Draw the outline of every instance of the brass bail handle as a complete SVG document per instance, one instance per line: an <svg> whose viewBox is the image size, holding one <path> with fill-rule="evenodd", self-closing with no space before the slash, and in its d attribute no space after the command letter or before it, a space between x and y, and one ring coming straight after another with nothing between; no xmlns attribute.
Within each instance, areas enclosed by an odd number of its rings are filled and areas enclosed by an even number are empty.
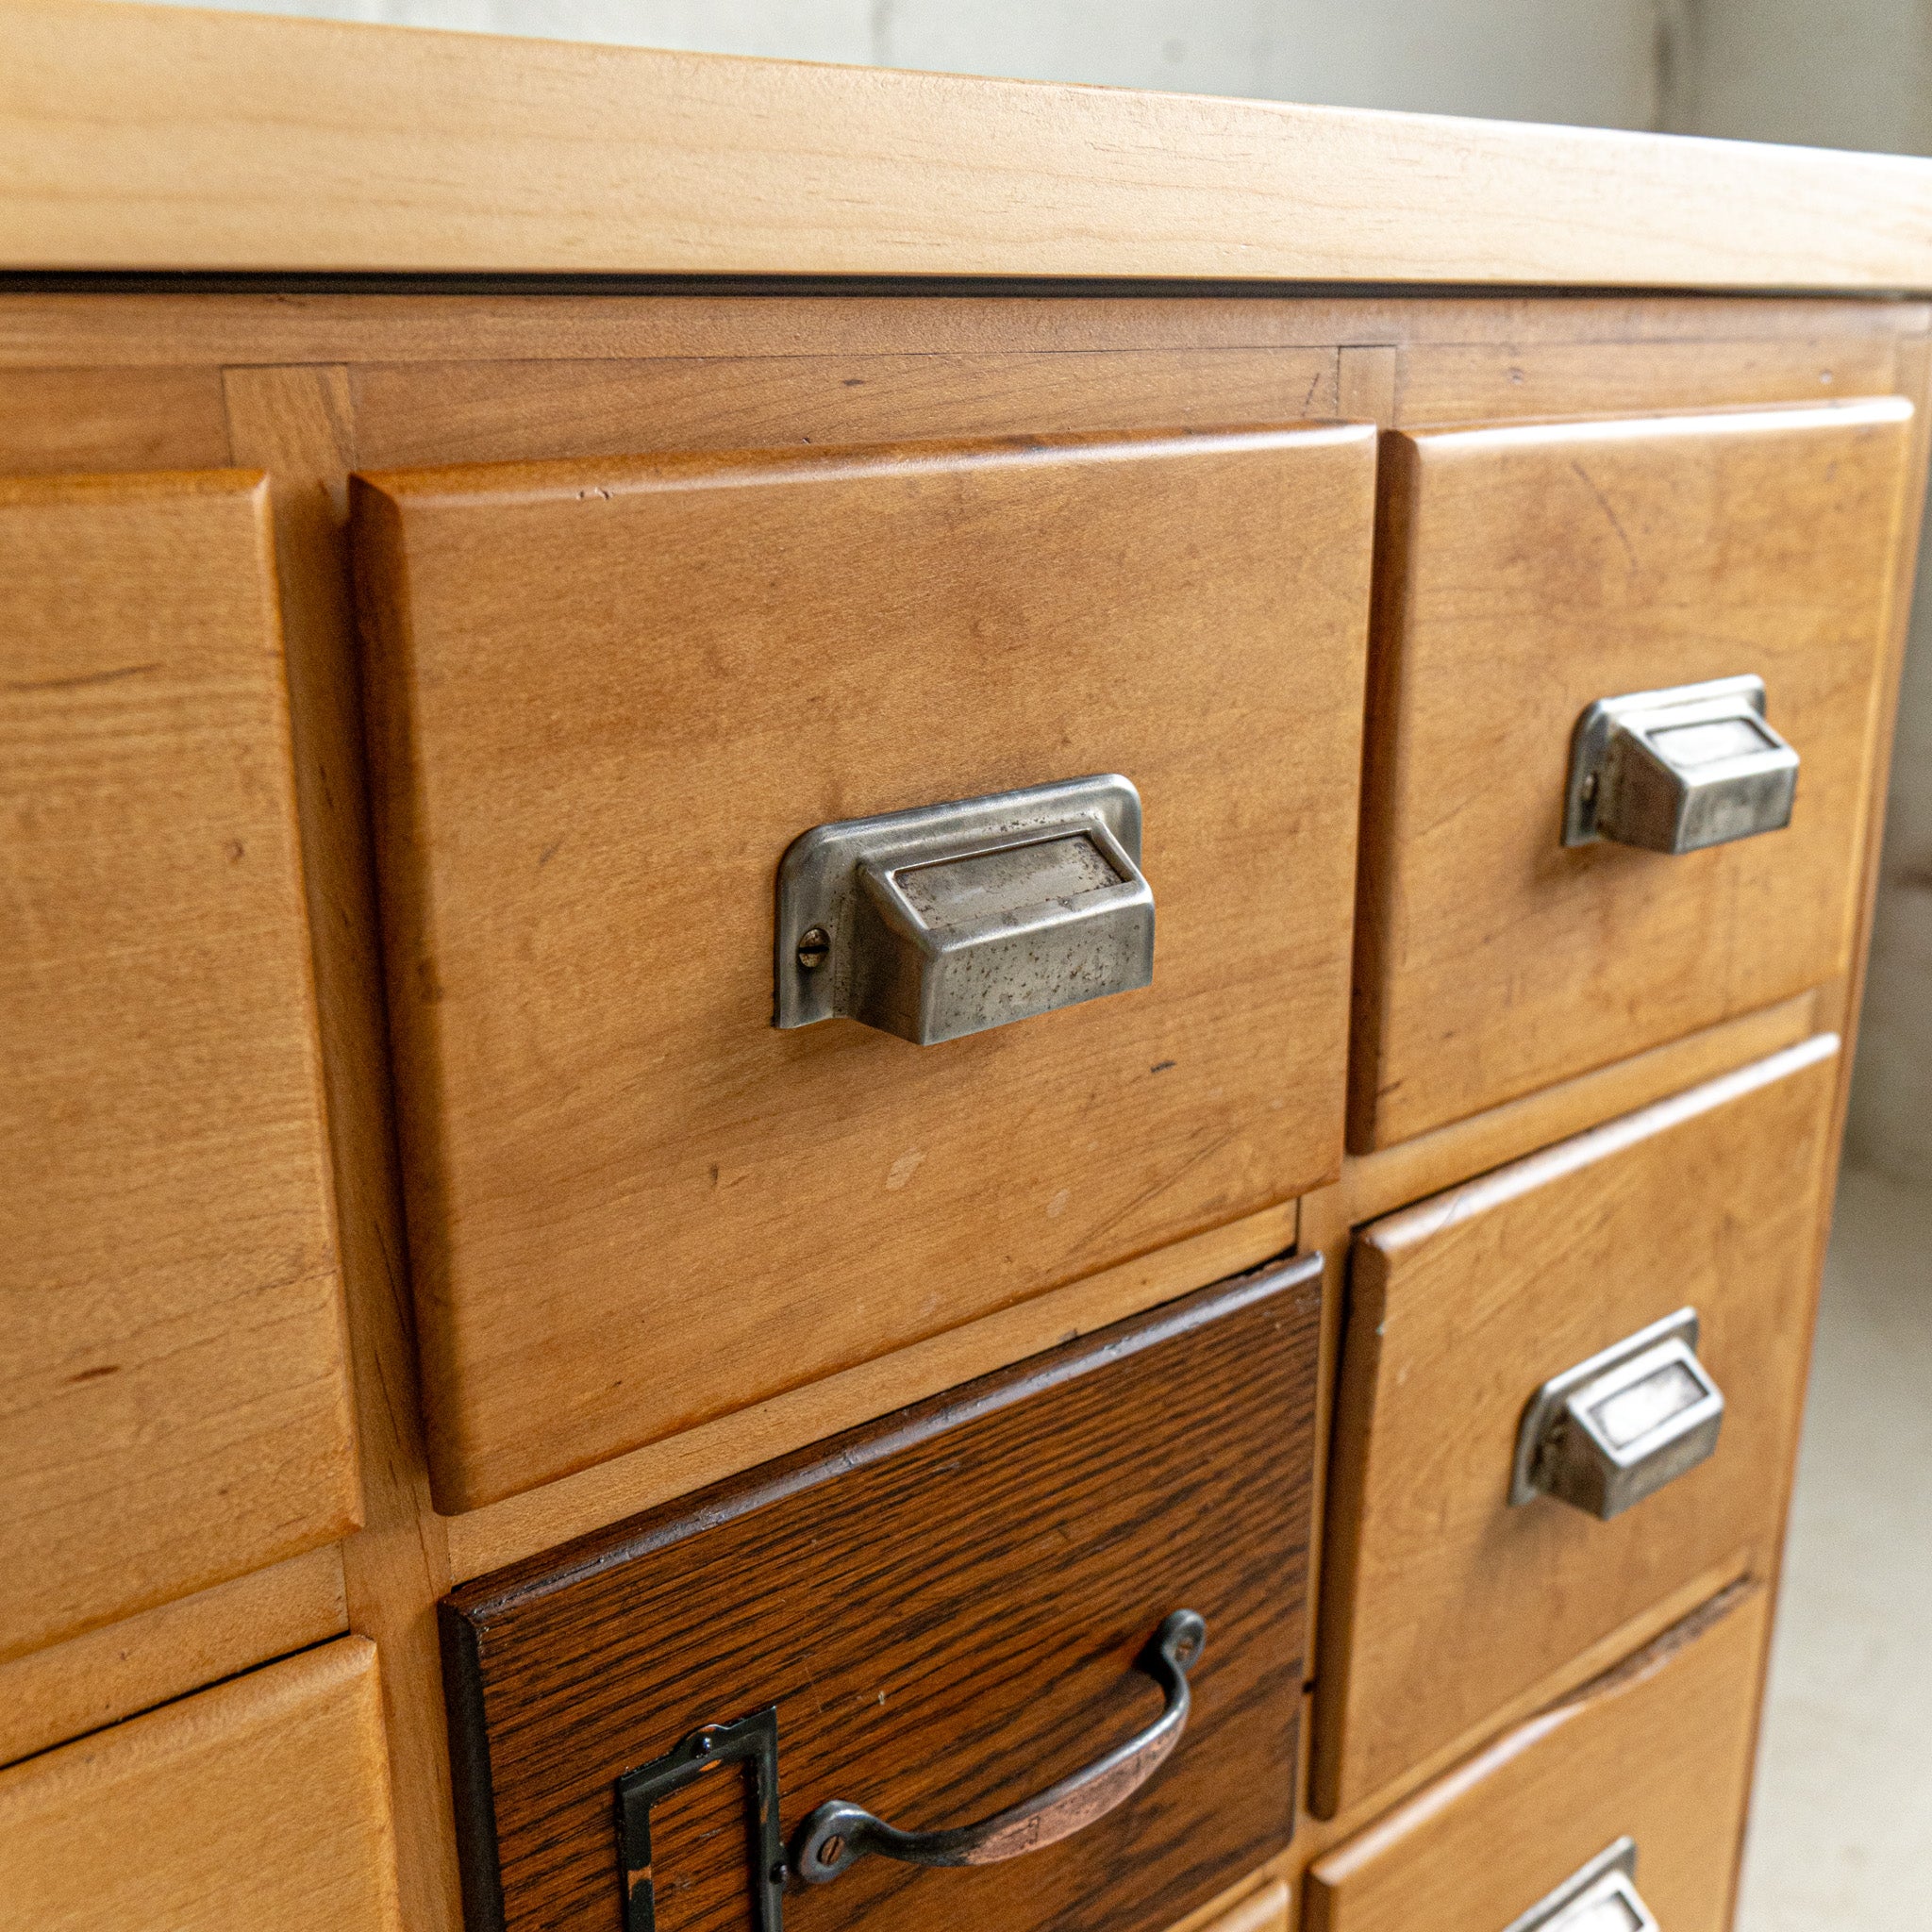
<svg viewBox="0 0 1932 1932"><path fill-rule="evenodd" d="M794 1840L791 1868L796 1876L811 1883L828 1883L870 1853L923 1866L962 1866L993 1863L1055 1843L1104 1817L1153 1776L1179 1742L1191 1711L1189 1674L1205 1650L1206 1621L1191 1609L1168 1614L1139 1663L1165 1693L1164 1708L1155 1723L1082 1769L983 1822L947 1829L904 1832L843 1799L823 1803L804 1821Z"/></svg>

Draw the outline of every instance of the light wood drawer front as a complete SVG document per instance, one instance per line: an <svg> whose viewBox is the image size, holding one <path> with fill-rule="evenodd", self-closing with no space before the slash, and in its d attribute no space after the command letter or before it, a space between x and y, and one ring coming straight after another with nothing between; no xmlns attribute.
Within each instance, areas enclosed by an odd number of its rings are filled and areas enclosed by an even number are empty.
<svg viewBox="0 0 1932 1932"><path fill-rule="evenodd" d="M95 1932L101 1927L275 1928L275 1932L401 1932L375 1647L363 1639L346 1638L245 1675L0 1772L0 1927L6 1932Z"/></svg>
<svg viewBox="0 0 1932 1932"><path fill-rule="evenodd" d="M1356 1240L1339 1395L1316 1710L1315 1798L1323 1816L1367 1798L1392 1777L1450 1747L1572 1660L1712 1569L1744 1558L1769 1563L1799 1419L1827 1176L1838 1041L1825 1035L1374 1224ZM1519 1426L1541 1386L1689 1306L1700 1319L1695 1353L1725 1401L1715 1452L1607 1520L1546 1493L1509 1502Z"/></svg>
<svg viewBox="0 0 1932 1932"><path fill-rule="evenodd" d="M444 1509L474 1507L829 1374L1305 1190L1339 1166L1374 458L1371 430L1332 426L1191 438L1069 440L394 473L358 484L357 538L371 645L386 933L435 1482ZM774 1030L774 881L787 846L813 825L1113 771L1140 788L1158 927L1152 986L922 1048L847 1020Z"/></svg>
<svg viewBox="0 0 1932 1932"><path fill-rule="evenodd" d="M8 882L0 917L0 1646L4 1657L335 1539L356 1524L358 1502L275 590L262 480L247 473L217 472L0 482L0 630L7 664L0 689L0 789Z"/></svg>
<svg viewBox="0 0 1932 1932"><path fill-rule="evenodd" d="M1208 1924L1199 1928L1197 1932L1291 1932L1291 1892L1286 1882L1277 1880L1265 1885Z"/></svg>
<svg viewBox="0 0 1932 1932"><path fill-rule="evenodd" d="M1903 397L1811 408L1413 433L1385 440L1387 493L1373 692L1350 1134L1358 1150L1381 1147L1820 983L1847 968L1878 711L1876 683L1896 573L1912 425ZM1674 856L1613 842L1562 843L1573 731L1595 700L1753 674L1764 681L1769 722L1800 755L1794 812L1787 827Z"/></svg>
<svg viewBox="0 0 1932 1932"><path fill-rule="evenodd" d="M1524 1724L1311 1867L1305 1887L1305 1932L1503 1932L1621 1838L1635 1841L1637 1890L1666 1932L1725 1932L1748 1790L1758 1685L1769 1617L1769 1594L1757 1586L1740 1586L1693 1614L1638 1655Z"/></svg>
<svg viewBox="0 0 1932 1932"><path fill-rule="evenodd" d="M999 1861L935 1871L873 1855L826 1883L791 1887L782 1910L792 1932L994 1925L1012 1932L1160 1932L1283 1849L1293 1827L1321 1263L1313 1257L1221 1285L458 1590L443 1608L472 1924L628 1926L624 1873L646 1862L658 1926L729 1932L752 1923L746 1892L761 1859L745 1825L745 1778L736 1770L656 1799L641 1847L619 1843L618 1780L658 1763L704 1724L728 1725L774 1706L781 1841L795 1871L800 1824L824 1803L841 1798L907 1829L964 1825L1027 1800L1134 1737L1163 1713L1145 1649L1172 1612L1196 1610L1207 1623L1179 1742L1144 1782L1094 1803L1077 1828Z"/></svg>

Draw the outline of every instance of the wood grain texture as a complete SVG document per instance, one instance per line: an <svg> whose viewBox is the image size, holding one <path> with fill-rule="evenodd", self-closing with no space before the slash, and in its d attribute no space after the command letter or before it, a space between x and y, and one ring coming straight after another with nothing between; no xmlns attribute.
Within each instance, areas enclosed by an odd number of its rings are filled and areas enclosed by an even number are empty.
<svg viewBox="0 0 1932 1932"><path fill-rule="evenodd" d="M1842 1006L1840 981L1713 1025L1367 1156L1347 1159L1337 1189L1342 1198L1341 1227L1359 1224L1583 1131L1792 1046L1819 1032L1837 1030L1838 1014L1824 1009ZM1310 1245L1337 1239L1325 1229Z"/></svg>
<svg viewBox="0 0 1932 1932"><path fill-rule="evenodd" d="M1271 1209L1177 1243L858 1368L493 1505L445 1521L450 1574L458 1582L521 1559L997 1368L1055 1342L1129 1316L1289 1250L1346 1244L1351 1226L1796 1043L1813 1034L1814 995L1807 994L1758 1014L1747 1015L1378 1155L1345 1162L1342 1180L1292 1207ZM1330 1317L1339 1324L1343 1301L1338 1286L1330 1300ZM1317 1443L1327 1441L1325 1408L1317 1418ZM1324 1219L1310 1225L1310 1203L1324 1204Z"/></svg>
<svg viewBox="0 0 1932 1932"><path fill-rule="evenodd" d="M1408 1209L1363 1231L1354 1255L1324 1569L1313 1807L1325 1815L1359 1800L1653 1602L1744 1543L1767 1571L1800 1415L1820 1224L1826 1212L1837 1041L1827 1035ZM1701 1315L1700 1355L1727 1399L1722 1439L1711 1458L1608 1524L1546 1497L1514 1509L1507 1501L1516 1431L1525 1405L1543 1381L1686 1305Z"/></svg>
<svg viewBox="0 0 1932 1932"><path fill-rule="evenodd" d="M364 1640L346 1637L0 1772L0 1925L8 1932L94 1932L105 1926L275 1927L277 1932L404 1932L396 1903L375 1649Z"/></svg>
<svg viewBox="0 0 1932 1932"><path fill-rule="evenodd" d="M0 167L10 182L0 261L6 267L1158 276L1690 287L1932 287L1932 166L1908 158L1119 91L100 5L91 0L7 0L10 68L0 104Z"/></svg>
<svg viewBox="0 0 1932 1932"><path fill-rule="evenodd" d="M1337 414L1350 420L1367 420L1380 426L1391 424L1394 418L1403 360L1402 351L1391 341L1357 346L1343 344L1337 349Z"/></svg>
<svg viewBox="0 0 1932 1932"><path fill-rule="evenodd" d="M819 1801L840 1794L913 1824L965 1821L1031 1794L1149 1722L1158 1705L1133 1660L1167 1611L1187 1605L1208 1619L1189 1730L1161 1771L1120 1808L1058 1844L1004 1864L930 1874L874 1858L830 1886L789 1897L788 1925L898 1928L950 1922L1074 1932L1168 1922L1217 1894L1286 1842L1292 1818L1319 1259L1223 1285L454 1593L444 1619L458 1720L488 1774L506 1925L618 1926L621 1902L610 1808L617 1774L669 1749L696 1724L777 1704L786 1834ZM668 1925L736 1926L746 1859L731 1793L661 1810L653 1820L656 1883Z"/></svg>
<svg viewBox="0 0 1932 1932"><path fill-rule="evenodd" d="M339 505L361 432L513 436L515 422L490 415L488 363L520 386L553 358L566 369L529 387L533 449L580 455L614 433L592 405L638 404L619 425L627 440L650 434L654 408L675 438L779 442L800 426L821 435L847 406L896 437L945 421L998 433L1041 426L1000 412L1003 393L1061 427L1153 425L1270 375L1264 351L1340 352L1337 408L1390 424L1796 400L1874 388L1892 358L1899 390L1921 392L1926 311L1922 304L1689 296L1246 297L1193 291L1170 296L652 294L0 294L0 358L25 380L0 389L0 469L226 461L204 413L225 377L236 461L272 471L291 676L298 691L296 755L325 1034L371 1533L348 1545L360 1628L380 1634L411 1931L433 1924L447 1806L431 1780L442 1748L440 1695L398 1641L450 1574L470 1575L608 1523L1044 1345L1061 1318L1077 1333L1291 1245L1297 1214L1286 1205L1149 1254L853 1370L453 1521L435 1516L405 1444L413 1402L399 1244L381 1256L370 1115L344 1116L343 1094L386 1080L381 1050L355 1048L354 996L332 1008L331 964L367 945L341 816L357 805L352 691L341 656ZM1835 982L1805 1024L1808 996L1530 1094L1519 1102L1346 1166L1324 1227L1372 1216L1839 1020L1847 987ZM267 1594L285 1569L319 1575L338 1559L322 1550L19 1659L0 1675L0 1696L49 1743L292 1643ZM192 1614L233 1592L259 1610L232 1651L186 1634ZM439 419L433 384L410 386L408 363L461 384L460 408ZM1103 414L1109 380L1148 398L1142 422ZM1292 1857L1362 1822L1358 1808L1309 1832ZM835 369L877 377L832 398L821 379ZM148 1649L183 1674L143 1690ZM673 380L673 364L709 370L720 392L708 406L697 374ZM794 382L772 366L793 357L821 366ZM1667 1601L1606 1641L1627 1646ZM1567 1681L1594 1668L1587 1653L1551 1674ZM1157 366L1178 386L1171 395L1144 378ZM607 386L590 363L629 365ZM1504 1706L1477 1729L1513 1721Z"/></svg>
<svg viewBox="0 0 1932 1932"><path fill-rule="evenodd" d="M309 958L289 767L288 714L261 479L242 472L0 482L1 576L0 798L8 888L0 925L0 1029L8 1042L8 1077L0 1089L0 1657L12 1656L335 1539L358 1521L358 1504Z"/></svg>
<svg viewBox="0 0 1932 1932"><path fill-rule="evenodd" d="M303 832L362 1480L363 1528L341 1547L350 1625L380 1645L403 1916L411 1932L454 1932L461 1921L434 1606L451 1581L442 1521L432 1510L417 1391L380 959L347 538L347 472L354 459L354 408L347 370L328 366L235 368L224 376L230 436L239 458L268 472L292 708L295 788Z"/></svg>
<svg viewBox="0 0 1932 1932"><path fill-rule="evenodd" d="M1366 1801L1325 1820L1313 1815L1303 1797L1297 1814L1295 1835L1289 1847L1219 1899L1170 1928L1168 1932L1208 1932L1217 1916L1232 1907L1258 1885L1278 1878L1299 1896L1305 1874L1326 1854L1349 1842L1505 1735L1575 1695L1737 1585L1759 1583L1741 1551L1660 1601L1491 1715L1486 1724L1378 1790ZM1304 1697L1304 1724L1314 1700L1311 1690ZM1292 1924L1304 1924L1298 1912Z"/></svg>
<svg viewBox="0 0 1932 1932"><path fill-rule="evenodd" d="M1747 1584L1735 1588L1564 1702L1532 1719L1347 1844L1314 1861L1306 1879L1306 1932L1497 1932L1625 1833L1637 1841L1639 1888L1660 1924L1674 1932L1726 1932L1751 1769L1753 1715L1770 1614L1768 1592Z"/></svg>
<svg viewBox="0 0 1932 1932"><path fill-rule="evenodd" d="M1337 355L1333 348L1273 346L1241 349L933 353L391 364L361 368L355 375L359 458L364 468L640 454L657 450L715 449L981 436L1212 427L1335 415Z"/></svg>
<svg viewBox="0 0 1932 1932"><path fill-rule="evenodd" d="M1896 564L1913 477L1911 404L1892 397L1808 408L1426 432L1387 439L1351 1075L1350 1146L1377 1149L1830 978L1847 970L1858 900L1851 880L1863 832ZM1794 819L1784 831L1674 858L1606 843L1565 849L1559 836L1572 729L1592 699L1747 672L1765 677L1771 718L1804 759Z"/></svg>
<svg viewBox="0 0 1932 1932"><path fill-rule="evenodd" d="M1736 340L1539 341L1531 335L1520 341L1424 344L1404 358L1399 402L1390 420L1404 429L1459 423L1740 407L1773 402L1804 403L1892 393L1896 385L1895 339L1822 332L1816 336L1740 342Z"/></svg>
<svg viewBox="0 0 1932 1932"><path fill-rule="evenodd" d="M1304 1866L1434 1783L1505 1733L1574 1694L1577 1690L1651 1643L1722 1591L1739 1585L1763 1582L1761 1552L1740 1550L1702 1571L1521 1691L1485 1712L1482 1719L1367 1795L1323 1818L1306 1807L1298 1824L1297 1842Z"/></svg>
<svg viewBox="0 0 1932 1932"><path fill-rule="evenodd" d="M1507 375L1525 347L1592 344L1612 366L1627 366L1635 344L1666 347L1658 366L1673 367L1679 344L1702 344L1700 366L1720 386L1732 363L1784 372L1795 386L1779 400L1816 400L1820 368L1868 367L1874 343L1925 336L1926 303L1854 297L1543 293L1522 290L1454 294L1248 292L1190 285L1172 292L1095 293L1067 290L961 293L931 284L881 292L870 285L842 285L834 292L747 292L687 287L653 294L585 285L566 292L541 292L527 283L514 292L173 291L0 290L0 366L103 369L658 359L1143 353L1394 345L1498 350L1496 378L1481 377L1484 391L1513 392Z"/></svg>
<svg viewBox="0 0 1932 1932"><path fill-rule="evenodd" d="M358 482L390 984L436 1496L444 1509L469 1508L801 1386L1298 1193L1337 1168L1374 434L1342 426L1118 441L1097 439L402 473ZM772 882L783 849L813 824L1116 769L1141 787L1160 928L1154 987L924 1051L846 1022L784 1034L770 1028Z"/></svg>
<svg viewBox="0 0 1932 1932"><path fill-rule="evenodd" d="M847 1429L1280 1257L1296 1248L1297 1208L1291 1202L1180 1241L922 1342L499 1503L443 1520L450 1573L459 1582L522 1559Z"/></svg>
<svg viewBox="0 0 1932 1932"><path fill-rule="evenodd" d="M330 1545L243 1575L0 1665L0 1764L9 1763L143 1712L216 1681L344 1633L348 1624L340 1546Z"/></svg>
<svg viewBox="0 0 1932 1932"><path fill-rule="evenodd" d="M1291 1932L1291 1892L1286 1883L1276 1880L1265 1884L1230 1910L1218 1917L1202 1928L1202 1932Z"/></svg>
<svg viewBox="0 0 1932 1932"><path fill-rule="evenodd" d="M212 368L67 368L0 371L0 469L18 475L109 470L195 470L225 468L233 461L225 434L220 373Z"/></svg>

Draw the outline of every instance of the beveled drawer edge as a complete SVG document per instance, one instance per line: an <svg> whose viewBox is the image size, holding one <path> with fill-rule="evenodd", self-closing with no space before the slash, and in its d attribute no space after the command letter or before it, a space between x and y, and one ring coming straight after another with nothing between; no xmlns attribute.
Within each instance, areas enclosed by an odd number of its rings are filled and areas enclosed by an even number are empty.
<svg viewBox="0 0 1932 1932"><path fill-rule="evenodd" d="M1385 1797L1372 1802L1383 1807L1381 1816L1309 1863L1308 1876L1336 1883L1387 1853L1415 1827L1484 1781L1501 1764L1514 1758L1596 1699L1627 1690L1656 1674L1706 1633L1764 1591L1768 1585L1755 1574L1734 1576L1630 1651L1561 1693L1519 1715L1490 1741L1391 1807Z"/></svg>
<svg viewBox="0 0 1932 1932"><path fill-rule="evenodd" d="M341 1547L331 1543L0 1664L0 1768L119 1723L275 1659L349 1632Z"/></svg>
<svg viewBox="0 0 1932 1932"><path fill-rule="evenodd" d="M1291 1287L1321 1289L1325 1257L1317 1253L1288 1256L1154 1307L1098 1349L1091 1335L1078 1336L969 1382L723 1480L699 1491L579 1539L574 1558L559 1567L550 1550L458 1586L444 1601L446 1617L473 1629L485 1626L501 1611L569 1586L582 1576L638 1558L824 1480L831 1472L873 1464L936 1435L1193 1331Z"/></svg>
<svg viewBox="0 0 1932 1932"><path fill-rule="evenodd" d="M852 1370L503 1501L442 1521L448 1540L451 1581L467 1581L977 1376L1068 1338L1118 1321L1292 1249L1301 1239L1301 1203L1289 1202L1112 1267ZM1815 991L1693 1034L1379 1153L1345 1160L1341 1181L1322 1192L1341 1196L1340 1213L1327 1200L1310 1237L1328 1241L1339 1226L1360 1224L1811 1038L1823 1001Z"/></svg>
<svg viewBox="0 0 1932 1932"><path fill-rule="evenodd" d="M1168 1928L1168 1932L1288 1932L1291 1924L1291 1890L1285 1877L1272 1876L1251 1886L1241 1897L1228 1905L1218 1902Z"/></svg>
<svg viewBox="0 0 1932 1932"><path fill-rule="evenodd" d="M1309 1808L1331 1844L1341 1842L1448 1772L1497 1736L1577 1695L1583 1686L1598 1678L1724 1591L1761 1580L1758 1552L1740 1548L1723 1561L1705 1570L1519 1694L1486 1715L1481 1722L1345 1807L1337 1808L1313 1788L1313 1775L1324 1760L1311 1710L1307 1762L1310 1779Z"/></svg>
<svg viewBox="0 0 1932 1932"><path fill-rule="evenodd" d="M458 1585L575 1539L1013 1364L1059 1344L1261 1265L1297 1248L1300 1204L1291 1201L1108 1269L894 1353L504 1501L446 1520L451 1580Z"/></svg>
<svg viewBox="0 0 1932 1932"><path fill-rule="evenodd" d="M1374 1153L1346 1158L1342 1182L1348 1224L1358 1225L1570 1138L1837 1028L1839 982L1828 982L1774 1005L1724 1021Z"/></svg>
<svg viewBox="0 0 1932 1932"><path fill-rule="evenodd" d="M1548 1184L1564 1174L1607 1158L1622 1148L1689 1121L1840 1054L1842 1042L1837 1033L1821 1033L1758 1060L1592 1128L1481 1175L1460 1187L1399 1210L1359 1232L1358 1241L1381 1252L1393 1252L1436 1233L1447 1222L1494 1208Z"/></svg>

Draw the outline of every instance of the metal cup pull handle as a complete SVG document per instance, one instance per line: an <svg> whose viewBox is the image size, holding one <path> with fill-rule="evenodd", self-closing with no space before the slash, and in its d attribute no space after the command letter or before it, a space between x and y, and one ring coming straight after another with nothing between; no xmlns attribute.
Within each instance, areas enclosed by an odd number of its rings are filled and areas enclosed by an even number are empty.
<svg viewBox="0 0 1932 1932"><path fill-rule="evenodd" d="M1041 1792L974 1824L927 1831L904 1831L885 1823L857 1805L838 1799L819 1805L803 1823L792 1843L791 1870L809 1883L828 1883L870 1853L923 1866L965 1866L997 1862L1059 1841L1113 1810L1158 1771L1181 1739L1191 1708L1188 1676L1205 1648L1206 1625L1199 1613L1183 1609L1168 1615L1140 1662L1164 1691L1164 1709L1149 1727Z"/></svg>
<svg viewBox="0 0 1932 1932"><path fill-rule="evenodd" d="M1785 827L1792 815L1800 756L1766 721L1766 690L1760 677L1745 675L1597 700L1581 715L1573 737L1563 841L1569 847L1607 840L1661 853L1682 854Z"/></svg>
<svg viewBox="0 0 1932 1932"><path fill-rule="evenodd" d="M1516 1507L1546 1493L1607 1521L1705 1460L1716 1448L1725 1400L1695 1353L1700 1325L1695 1308L1683 1308L1544 1383L1528 1403L1519 1425L1509 1500Z"/></svg>
<svg viewBox="0 0 1932 1932"><path fill-rule="evenodd" d="M1659 1932L1658 1924L1636 1889L1635 1878L1637 1851L1634 1840L1626 1836L1617 1840L1507 1927L1503 1932Z"/></svg>
<svg viewBox="0 0 1932 1932"><path fill-rule="evenodd" d="M815 827L795 840L780 861L776 893L774 1021L782 1031L844 1017L923 1045L938 1044L1151 982L1156 915L1152 890L1141 871L1141 807L1136 788L1123 775L1105 774Z"/></svg>

